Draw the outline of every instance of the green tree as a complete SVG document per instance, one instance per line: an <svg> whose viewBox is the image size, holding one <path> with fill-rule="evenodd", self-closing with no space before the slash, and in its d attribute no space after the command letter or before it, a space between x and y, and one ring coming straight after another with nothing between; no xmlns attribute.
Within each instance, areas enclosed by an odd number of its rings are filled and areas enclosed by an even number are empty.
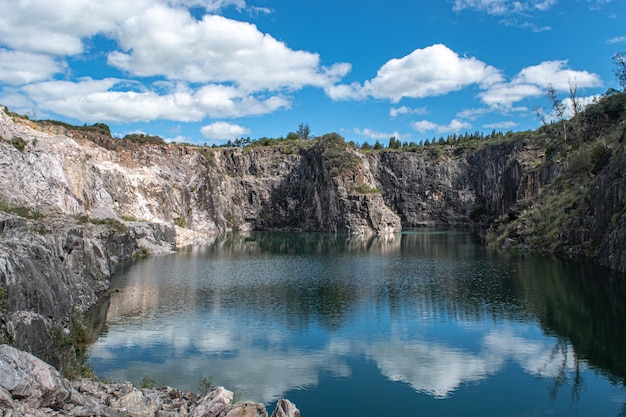
<svg viewBox="0 0 626 417"><path fill-rule="evenodd" d="M398 140L395 136L391 136L389 140L389 148L392 149L397 149L401 148L402 145L400 140Z"/></svg>
<svg viewBox="0 0 626 417"><path fill-rule="evenodd" d="M309 139L311 132L310 128L308 124L309 123L301 122L298 127L297 134L300 139Z"/></svg>

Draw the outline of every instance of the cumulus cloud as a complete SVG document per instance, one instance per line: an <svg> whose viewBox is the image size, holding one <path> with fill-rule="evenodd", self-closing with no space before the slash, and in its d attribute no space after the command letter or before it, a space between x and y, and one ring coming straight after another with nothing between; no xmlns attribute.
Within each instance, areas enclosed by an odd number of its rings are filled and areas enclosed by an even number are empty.
<svg viewBox="0 0 626 417"><path fill-rule="evenodd" d="M541 64L524 68L509 82L495 84L479 94L483 102L491 106L498 106L508 108L514 103L521 101L527 98L537 97L546 94L548 85L552 85L557 91L568 91L571 82L579 88L596 87L603 85L600 77L596 74L585 71L575 71L567 67L568 60L560 60L558 61L546 61Z"/></svg>
<svg viewBox="0 0 626 417"><path fill-rule="evenodd" d="M379 69L375 78L367 81L362 85L355 83L348 85L337 85L326 91L333 100L360 99L369 96L376 98L387 99L395 103L406 97L411 98L420 98L436 96L459 90L470 85L475 84L485 87L501 81L502 77L497 69L474 58L462 57L444 45L437 44L421 49L417 49L405 57L390 60Z"/></svg>
<svg viewBox="0 0 626 417"><path fill-rule="evenodd" d="M140 15L125 21L118 30L117 37L123 51L112 51L108 57L108 64L138 76L150 76L163 75L170 79L199 83L213 82L232 83L248 91L275 90L283 88L298 89L304 86L324 87L330 85L335 78L344 76L350 69L349 65L341 63L329 68L321 67L319 54L291 49L268 34L260 32L255 25L230 19L217 15L205 15L198 21L185 9L174 9L162 6L155 6L145 11Z"/></svg>
<svg viewBox="0 0 626 417"><path fill-rule="evenodd" d="M208 13L200 18L193 16L188 7L201 8L208 12L214 12L226 7L233 7L239 10L250 9L244 0L112 0L105 2L91 0L52 2L45 0L18 2L0 0L0 74L0 82L25 86L11 94L22 97L33 107L50 110L68 117L84 120L128 121L165 119L194 122L207 116L219 118L264 114L290 106L290 93L306 86L326 88L336 83L352 69L346 62L324 67L317 53L291 49L286 44L259 30L255 25ZM63 60L70 56L80 56L97 34L112 40L113 49L106 51L108 64L147 84L143 87L137 81L127 83L120 79L90 79L42 82L66 71L67 65ZM162 85L176 85L175 91L162 91ZM149 84L155 78L166 82Z"/></svg>
<svg viewBox="0 0 626 417"><path fill-rule="evenodd" d="M48 55L42 54L7 50L0 47L0 81L12 85L18 85L50 79L56 73L64 71L66 66L61 62Z"/></svg>
<svg viewBox="0 0 626 417"><path fill-rule="evenodd" d="M114 29L118 23L136 14L140 14L145 8L150 6L156 0L138 0L130 2L123 0L95 1L65 1L53 2L46 0L17 1L9 0L0 0L0 43L18 51L44 53L61 56L78 54L84 51L83 38L87 38L99 33L108 33Z"/></svg>
<svg viewBox="0 0 626 417"><path fill-rule="evenodd" d="M235 139L249 133L251 131L248 128L235 124L222 121L217 121L201 128L201 132L202 136L208 139L215 140L222 140Z"/></svg>
<svg viewBox="0 0 626 417"><path fill-rule="evenodd" d="M148 121L162 119L184 121L199 121L208 116L213 118L238 117L271 113L277 109L289 107L289 101L281 96L272 96L261 98L245 94L233 87L220 85L208 85L196 90L192 90L183 84L177 85L168 91L162 92L146 89L141 85L129 87L126 81L114 78L98 80L84 78L76 82L66 81L51 81L24 85L23 90L40 108L85 121Z"/></svg>
<svg viewBox="0 0 626 417"><path fill-rule="evenodd" d="M413 114L422 115L427 114L428 112L427 108L423 107L415 108L411 108L406 106L402 106L397 108L393 107L390 109L390 113L389 113L391 118L395 118L401 115Z"/></svg>
<svg viewBox="0 0 626 417"><path fill-rule="evenodd" d="M445 125L439 124L426 120L417 121L412 123L411 125L413 129L421 133L434 131L440 134L447 133L457 132L463 130L469 129L473 126L468 122L456 119L453 119L449 124Z"/></svg>
<svg viewBox="0 0 626 417"><path fill-rule="evenodd" d="M382 140L387 140L392 136L400 140L405 140L411 136L406 134L400 134L397 130L392 133L376 131L372 129L368 128L360 129L355 127L354 132L359 135L364 136L371 139Z"/></svg>

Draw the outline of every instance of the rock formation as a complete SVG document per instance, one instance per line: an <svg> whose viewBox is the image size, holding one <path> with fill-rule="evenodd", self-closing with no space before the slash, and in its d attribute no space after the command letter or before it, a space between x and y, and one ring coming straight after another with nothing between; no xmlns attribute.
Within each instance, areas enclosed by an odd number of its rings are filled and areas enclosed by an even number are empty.
<svg viewBox="0 0 626 417"><path fill-rule="evenodd" d="M176 417L180 416L199 417L268 417L265 405L251 402L233 403L233 393L221 387L213 387L204 395L181 391L170 387L138 389L129 383L105 383L96 380L84 378L71 381L67 380L54 368L32 355L5 345L0 345L0 416L12 417L29 416L92 416L119 417L123 416L140 417ZM280 400L271 417L300 417L300 411L287 400Z"/></svg>
<svg viewBox="0 0 626 417"><path fill-rule="evenodd" d="M579 124L589 128L577 133L579 150L550 133L550 126L535 134L522 133L479 144L436 145L437 152L365 152L345 143L339 135L329 134L308 142L283 143L276 146L216 149L183 144L143 143L112 138L101 131L70 127L50 122L34 122L0 110L0 340L36 354L58 367L68 361L65 354L50 354L49 344L67 345L72 336L74 317L94 305L100 292L107 290L114 263L139 255L167 252L222 232L259 230L314 231L360 235L395 233L404 227L433 226L472 227L498 245L536 250L548 250L593 257L601 264L626 273L626 185L623 126L625 94L606 98L604 107L620 111L606 112L601 105L585 113ZM242 406L251 413L263 413L253 406ZM600 142L589 139L591 135L604 135ZM227 407L221 413L244 413Z"/></svg>

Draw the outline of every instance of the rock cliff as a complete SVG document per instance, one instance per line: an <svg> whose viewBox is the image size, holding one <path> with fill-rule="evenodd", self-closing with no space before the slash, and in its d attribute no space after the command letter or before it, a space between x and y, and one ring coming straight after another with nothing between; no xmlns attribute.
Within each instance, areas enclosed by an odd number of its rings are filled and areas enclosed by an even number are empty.
<svg viewBox="0 0 626 417"><path fill-rule="evenodd" d="M19 347L45 357L51 332L62 342L70 335L73 317L94 304L100 291L106 290L114 263L137 255L164 252L199 241L212 234L234 231L267 230L315 231L352 234L381 234L399 232L402 227L431 226L474 227L491 243L497 246L591 256L601 264L626 273L626 194L624 136L626 94L608 97L565 127L572 130L568 142L557 136L563 127L546 126L536 132L501 135L484 141L466 140L403 151L366 152L345 143L339 135L329 134L311 141L282 142L277 145L240 148L212 148L181 144L143 143L112 138L101 131L69 127L51 122L34 122L0 110L0 290L0 337ZM56 365L65 361L63 356L45 358Z"/></svg>

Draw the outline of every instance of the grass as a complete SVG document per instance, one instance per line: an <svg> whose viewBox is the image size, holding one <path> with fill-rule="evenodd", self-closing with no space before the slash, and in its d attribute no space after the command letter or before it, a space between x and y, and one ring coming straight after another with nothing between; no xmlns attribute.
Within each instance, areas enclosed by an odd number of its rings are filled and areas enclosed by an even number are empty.
<svg viewBox="0 0 626 417"><path fill-rule="evenodd" d="M363 183L355 187L354 187L349 190L353 193L360 194L380 194L381 190L375 187L371 187L368 185Z"/></svg>
<svg viewBox="0 0 626 417"><path fill-rule="evenodd" d="M120 233L125 233L128 229L126 225L119 221L115 219L111 218L100 219L90 218L87 216L77 216L76 218L79 223L89 223L97 225L107 225L111 227Z"/></svg>
<svg viewBox="0 0 626 417"><path fill-rule="evenodd" d="M0 210L5 212L14 214L21 217L28 219L35 220L42 218L43 214L38 211L26 207L20 206L14 206L10 204L0 197Z"/></svg>
<svg viewBox="0 0 626 417"><path fill-rule="evenodd" d="M156 388L159 384L156 379L153 378L147 375L146 375L139 381L139 385L141 389L145 389Z"/></svg>

